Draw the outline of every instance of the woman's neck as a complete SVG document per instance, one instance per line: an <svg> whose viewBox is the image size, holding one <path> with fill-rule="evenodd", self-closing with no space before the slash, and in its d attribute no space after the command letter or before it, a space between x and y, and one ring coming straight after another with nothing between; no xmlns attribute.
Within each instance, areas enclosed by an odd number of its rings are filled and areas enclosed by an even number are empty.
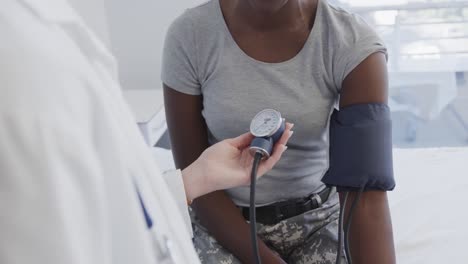
<svg viewBox="0 0 468 264"><path fill-rule="evenodd" d="M311 8L315 6L315 0L284 0L286 3L272 3L272 6L265 6L266 0L221 0L222 6L224 5L224 11L228 13L228 15L236 17L243 25L259 31L269 31L273 30L302 28L305 26L309 28L311 24L311 14L316 12L311 12ZM281 0L276 0L276 2L281 2Z"/></svg>

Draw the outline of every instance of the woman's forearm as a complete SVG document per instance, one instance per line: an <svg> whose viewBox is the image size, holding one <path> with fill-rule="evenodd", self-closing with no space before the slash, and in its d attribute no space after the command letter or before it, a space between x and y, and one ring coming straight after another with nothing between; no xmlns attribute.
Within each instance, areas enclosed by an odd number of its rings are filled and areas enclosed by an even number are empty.
<svg viewBox="0 0 468 264"><path fill-rule="evenodd" d="M365 264L369 263L392 264L396 263L391 219L386 192L376 191L370 191L362 194L359 202L353 213L349 236L349 245L353 264ZM352 203L358 193L351 192L348 198L345 213L345 219L344 223L348 222L347 216Z"/></svg>

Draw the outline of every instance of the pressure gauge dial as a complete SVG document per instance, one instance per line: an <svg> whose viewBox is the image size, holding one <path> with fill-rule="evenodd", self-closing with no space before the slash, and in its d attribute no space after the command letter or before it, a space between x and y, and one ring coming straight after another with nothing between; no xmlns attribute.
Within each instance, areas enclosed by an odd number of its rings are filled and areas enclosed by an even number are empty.
<svg viewBox="0 0 468 264"><path fill-rule="evenodd" d="M256 137L270 137L274 135L281 128L284 121L279 112L275 110L271 109L265 109L256 115L251 122L250 127L250 132Z"/></svg>

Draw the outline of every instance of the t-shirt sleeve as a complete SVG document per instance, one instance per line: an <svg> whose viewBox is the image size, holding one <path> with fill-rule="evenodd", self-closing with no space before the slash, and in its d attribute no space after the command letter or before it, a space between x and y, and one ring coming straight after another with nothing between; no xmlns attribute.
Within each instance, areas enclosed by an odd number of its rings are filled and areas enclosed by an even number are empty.
<svg viewBox="0 0 468 264"><path fill-rule="evenodd" d="M342 28L341 36L335 57L333 76L336 87L339 93L340 91L344 80L348 75L354 69L369 56L374 53L383 52L388 60L387 50L383 41L373 29L360 17L353 15L347 26Z"/></svg>
<svg viewBox="0 0 468 264"><path fill-rule="evenodd" d="M186 94L195 95L201 95L201 87L197 72L195 33L193 29L193 24L190 19L184 14L175 20L170 26L166 35L163 51L162 67L161 78L164 84L175 90Z"/></svg>

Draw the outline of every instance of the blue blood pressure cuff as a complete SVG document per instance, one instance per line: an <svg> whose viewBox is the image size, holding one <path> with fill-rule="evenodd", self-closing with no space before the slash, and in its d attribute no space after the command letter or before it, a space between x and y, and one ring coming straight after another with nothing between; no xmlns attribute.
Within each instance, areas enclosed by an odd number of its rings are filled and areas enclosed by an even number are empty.
<svg viewBox="0 0 468 264"><path fill-rule="evenodd" d="M385 104L375 104L361 104L349 106L333 112L330 122L330 132L329 169L321 181L328 185L337 187L338 191L373 190L381 190L386 191L394 189L395 183L393 172L391 120L389 107Z"/></svg>

